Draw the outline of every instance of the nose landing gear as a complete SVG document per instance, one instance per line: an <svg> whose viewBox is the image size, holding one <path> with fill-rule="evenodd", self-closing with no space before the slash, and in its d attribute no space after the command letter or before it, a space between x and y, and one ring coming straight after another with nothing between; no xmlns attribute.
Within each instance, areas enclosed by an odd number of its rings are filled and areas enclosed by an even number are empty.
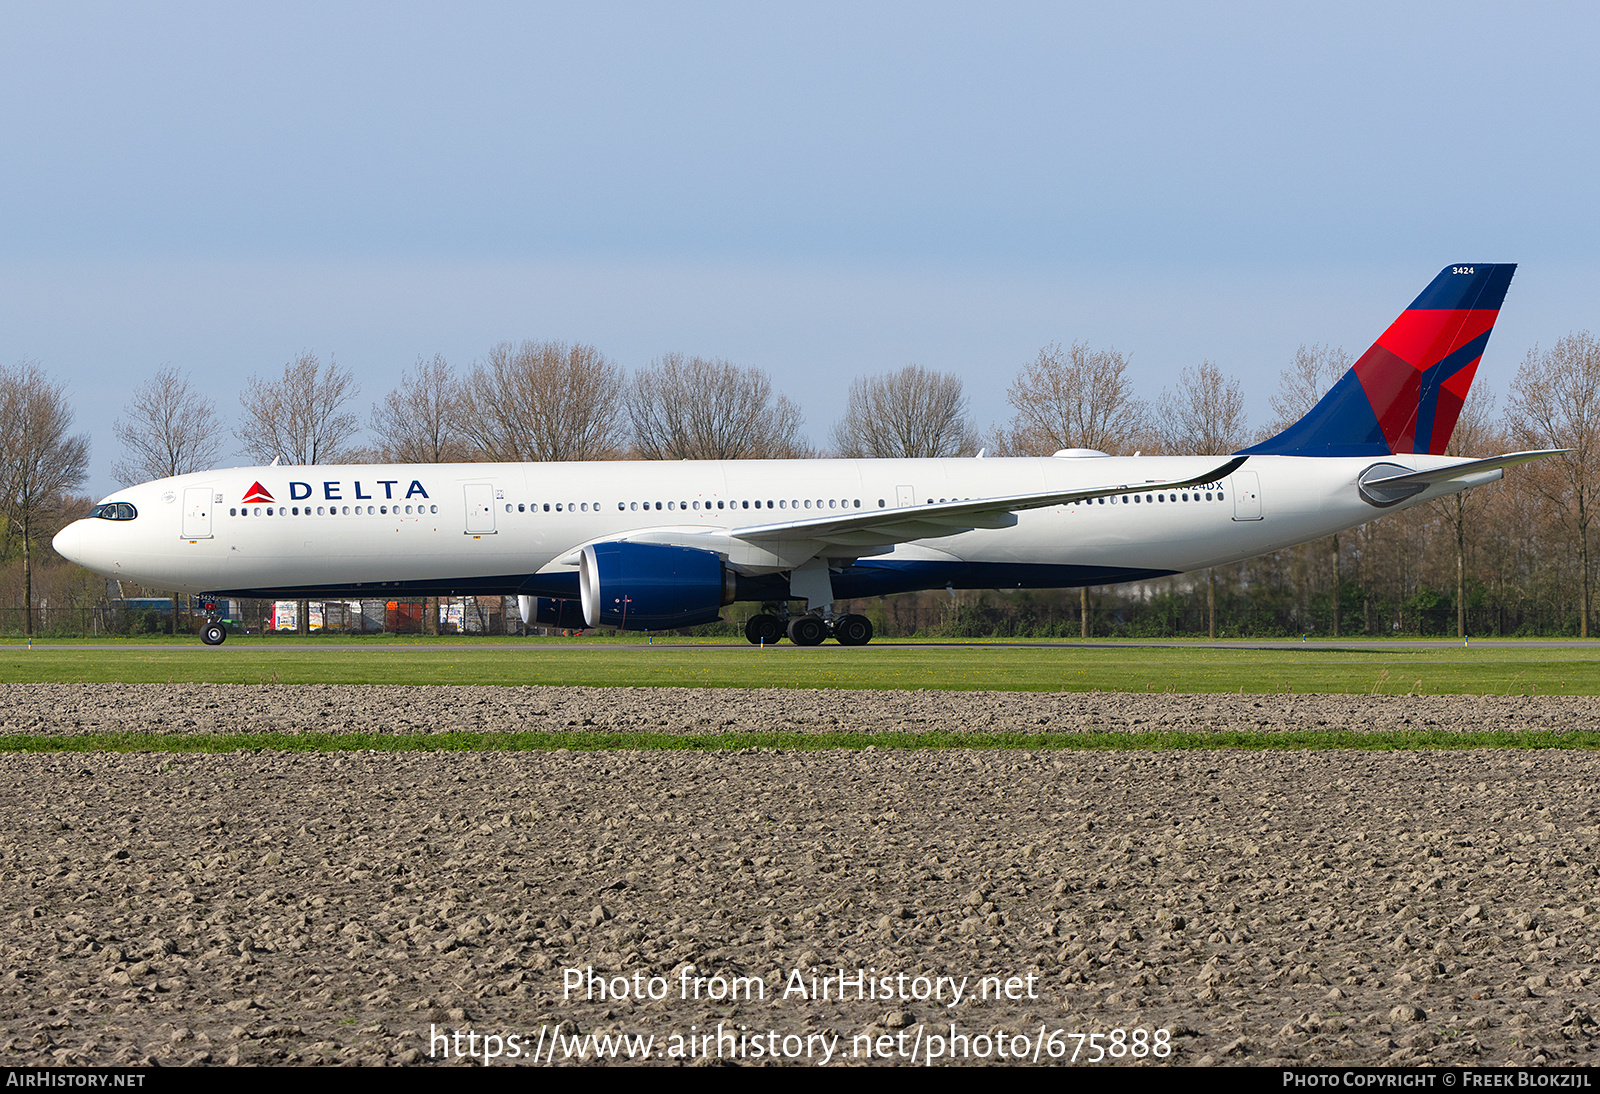
<svg viewBox="0 0 1600 1094"><path fill-rule="evenodd" d="M217 598L207 595L197 598L198 607L205 614L205 622L200 631L200 636L203 643L212 646L220 646L226 641L227 631L219 619Z"/></svg>

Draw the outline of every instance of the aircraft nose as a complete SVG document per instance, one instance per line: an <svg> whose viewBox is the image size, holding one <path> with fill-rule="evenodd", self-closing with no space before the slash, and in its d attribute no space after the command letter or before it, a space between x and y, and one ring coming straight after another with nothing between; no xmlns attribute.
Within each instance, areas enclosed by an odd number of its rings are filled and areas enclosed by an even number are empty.
<svg viewBox="0 0 1600 1094"><path fill-rule="evenodd" d="M81 526L82 520L73 522L59 532L52 540L53 549L64 558L80 565L84 565L82 554L82 543L83 531Z"/></svg>

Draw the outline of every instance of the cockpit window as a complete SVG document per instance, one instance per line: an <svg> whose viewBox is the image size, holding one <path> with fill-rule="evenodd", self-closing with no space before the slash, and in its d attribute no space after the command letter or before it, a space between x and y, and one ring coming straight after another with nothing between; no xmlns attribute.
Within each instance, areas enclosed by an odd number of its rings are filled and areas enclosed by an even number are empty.
<svg viewBox="0 0 1600 1094"><path fill-rule="evenodd" d="M121 521L135 520L138 513L132 504L124 502L117 503L103 503L92 508L87 515L90 518L96 518Z"/></svg>

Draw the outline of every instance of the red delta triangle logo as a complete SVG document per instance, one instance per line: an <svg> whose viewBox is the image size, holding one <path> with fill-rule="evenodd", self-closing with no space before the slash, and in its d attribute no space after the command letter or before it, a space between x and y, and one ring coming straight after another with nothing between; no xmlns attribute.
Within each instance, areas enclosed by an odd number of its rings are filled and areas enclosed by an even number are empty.
<svg viewBox="0 0 1600 1094"><path fill-rule="evenodd" d="M254 482L251 487L245 494L242 501L246 503L255 502L266 502L271 503L275 501L272 495L258 482Z"/></svg>

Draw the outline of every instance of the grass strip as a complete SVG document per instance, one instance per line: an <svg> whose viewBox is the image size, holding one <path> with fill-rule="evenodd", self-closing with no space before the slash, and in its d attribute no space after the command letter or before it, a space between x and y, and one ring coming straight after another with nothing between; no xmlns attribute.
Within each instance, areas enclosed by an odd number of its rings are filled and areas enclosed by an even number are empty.
<svg viewBox="0 0 1600 1094"><path fill-rule="evenodd" d="M0 683L152 683L565 686L1075 692L1408 695L1474 694L1555 696L1600 695L1600 647L1571 650L1446 649L1414 651L1042 648L780 647L764 651L745 646L633 649L576 647L391 647L380 650L281 648L54 650L0 648Z"/></svg>
<svg viewBox="0 0 1600 1094"><path fill-rule="evenodd" d="M1230 749L1264 751L1315 750L1394 751L1398 750L1533 749L1600 750L1600 734L1592 731L1462 732L1432 731L1402 732L1298 731L1273 733L1223 731L1211 733L1169 732L1137 733L802 733L764 732L682 735L654 733L543 732L539 733L453 733L422 735L347 734L150 734L20 735L0 737L0 753L224 753L270 751L310 753L335 752L619 751L733 751L751 749L798 751L845 750L950 750L1103 751L1122 752Z"/></svg>

